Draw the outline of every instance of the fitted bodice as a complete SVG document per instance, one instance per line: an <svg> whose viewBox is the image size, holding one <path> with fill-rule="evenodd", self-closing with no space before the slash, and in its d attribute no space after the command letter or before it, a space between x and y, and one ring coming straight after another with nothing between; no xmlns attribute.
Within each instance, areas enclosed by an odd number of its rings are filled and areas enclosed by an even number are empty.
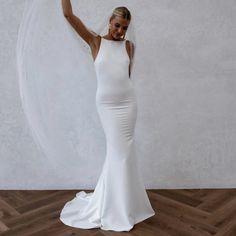
<svg viewBox="0 0 236 236"><path fill-rule="evenodd" d="M127 78L128 80L129 76L128 73L130 60L126 49L126 40L121 41L117 41L105 39L102 36L100 46L98 53L94 62L96 72L98 77L101 77L105 79L105 77L108 78L112 77L114 80L115 78L119 79L123 78L123 79Z"/></svg>
<svg viewBox="0 0 236 236"><path fill-rule="evenodd" d="M129 77L129 67L130 59L126 49L126 40L121 41L117 41L105 39L101 37L101 41L100 46L98 53L94 62L95 70L97 78L97 95L102 99L110 100L126 98L133 94L133 86L130 78Z"/></svg>

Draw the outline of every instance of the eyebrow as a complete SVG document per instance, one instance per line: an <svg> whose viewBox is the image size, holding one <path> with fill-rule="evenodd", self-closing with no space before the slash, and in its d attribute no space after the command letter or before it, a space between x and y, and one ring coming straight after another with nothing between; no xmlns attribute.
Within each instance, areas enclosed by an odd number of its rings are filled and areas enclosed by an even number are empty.
<svg viewBox="0 0 236 236"><path fill-rule="evenodd" d="M128 27L128 25L124 25L123 27ZM117 22L114 24L118 24L121 25L119 24L121 23Z"/></svg>

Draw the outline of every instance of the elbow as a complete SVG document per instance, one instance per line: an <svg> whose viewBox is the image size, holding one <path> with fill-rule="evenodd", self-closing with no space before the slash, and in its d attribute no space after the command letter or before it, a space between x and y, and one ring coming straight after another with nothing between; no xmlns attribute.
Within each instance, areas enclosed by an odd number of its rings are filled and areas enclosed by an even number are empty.
<svg viewBox="0 0 236 236"><path fill-rule="evenodd" d="M72 15L72 13L64 12L63 12L65 18L67 18L67 19L71 17Z"/></svg>
<svg viewBox="0 0 236 236"><path fill-rule="evenodd" d="M69 17L69 15L68 14L64 14L64 16L67 20Z"/></svg>
<svg viewBox="0 0 236 236"><path fill-rule="evenodd" d="M71 19L71 15L65 14L64 15L65 18L69 23Z"/></svg>

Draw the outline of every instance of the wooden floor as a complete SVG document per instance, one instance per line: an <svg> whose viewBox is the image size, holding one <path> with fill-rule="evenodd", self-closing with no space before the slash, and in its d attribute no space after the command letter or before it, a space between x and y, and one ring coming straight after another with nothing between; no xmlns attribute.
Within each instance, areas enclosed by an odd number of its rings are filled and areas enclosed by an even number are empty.
<svg viewBox="0 0 236 236"><path fill-rule="evenodd" d="M236 189L195 189L193 190L147 190L152 205L156 213L156 215L136 224L132 230L128 232L121 232L107 231L99 229L79 229L67 226L62 223L59 218L60 212L65 203L73 198L79 190L72 190L58 191L54 190L46 191L34 191L0 190L0 236L26 236L30 235L35 236L94 236L129 235L136 236L207 236L211 235L220 236L236 236ZM93 190L84 190L90 192Z"/></svg>

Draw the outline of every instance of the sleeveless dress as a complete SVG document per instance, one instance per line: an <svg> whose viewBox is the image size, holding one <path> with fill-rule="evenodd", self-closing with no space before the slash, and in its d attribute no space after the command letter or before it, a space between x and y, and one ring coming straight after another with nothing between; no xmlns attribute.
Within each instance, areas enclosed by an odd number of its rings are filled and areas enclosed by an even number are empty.
<svg viewBox="0 0 236 236"><path fill-rule="evenodd" d="M97 79L96 106L105 135L106 139L106 155L102 170L96 186L93 192L87 193L83 191L78 192L72 200L66 203L60 214L60 220L65 224L73 227L85 229L94 228L100 228L104 230L123 231L129 231L133 228L135 224L155 215L147 195L135 156L134 137L134 132L137 114L137 104L133 85L128 74L130 60L126 48L126 41L115 41L106 39L100 36L101 38L100 48L94 63Z"/></svg>

